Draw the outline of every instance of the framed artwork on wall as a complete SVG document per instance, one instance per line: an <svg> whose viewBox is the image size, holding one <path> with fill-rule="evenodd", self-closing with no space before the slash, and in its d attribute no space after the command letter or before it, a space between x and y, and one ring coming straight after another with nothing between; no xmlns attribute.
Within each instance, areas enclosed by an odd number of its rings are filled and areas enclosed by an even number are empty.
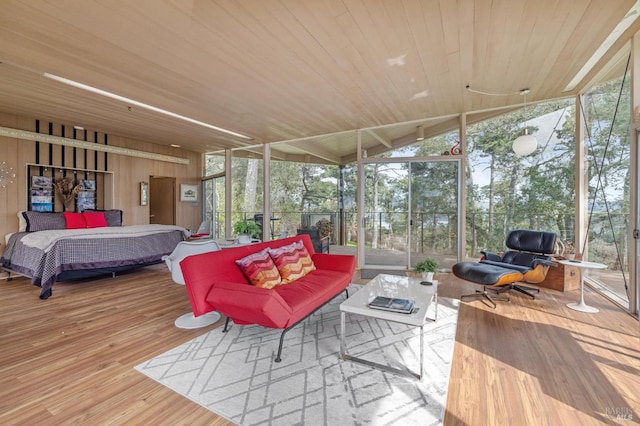
<svg viewBox="0 0 640 426"><path fill-rule="evenodd" d="M51 188L53 187L52 183L52 179L51 177L43 176L32 176L32 188L41 188L46 189Z"/></svg>
<svg viewBox="0 0 640 426"><path fill-rule="evenodd" d="M84 179L82 180L81 180L83 187L84 190L89 191L96 191L96 181L94 180L90 180Z"/></svg>
<svg viewBox="0 0 640 426"><path fill-rule="evenodd" d="M180 201L189 202L197 202L198 198L198 185L188 184L180 184Z"/></svg>
<svg viewBox="0 0 640 426"><path fill-rule="evenodd" d="M37 211L45 212L49 212L53 211L53 191L49 189L31 189L31 206L30 210Z"/></svg>
<svg viewBox="0 0 640 426"><path fill-rule="evenodd" d="M143 207L148 205L148 194L149 190L148 186L148 182L141 182L140 185L140 203Z"/></svg>

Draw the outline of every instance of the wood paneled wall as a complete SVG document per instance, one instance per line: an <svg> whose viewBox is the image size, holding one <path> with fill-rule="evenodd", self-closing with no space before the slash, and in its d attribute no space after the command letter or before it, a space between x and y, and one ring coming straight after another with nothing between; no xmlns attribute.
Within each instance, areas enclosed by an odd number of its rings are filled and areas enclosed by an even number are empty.
<svg viewBox="0 0 640 426"><path fill-rule="evenodd" d="M0 113L0 126L35 132L38 121L40 133L50 134L92 142L108 144L138 150L186 158L190 160L190 165L177 164L140 158L53 145L46 143L0 137L0 162L4 161L12 168L16 175L13 183L4 188L0 188L0 243L4 244L4 235L18 230L17 212L26 209L28 192L27 171L27 163L36 163L54 166L111 171L114 177L113 192L113 207L123 210L124 224L129 225L149 223L149 206L140 206L140 182L149 180L150 176L176 177L176 185L183 183L200 184L202 165L202 155L195 152L133 140L115 135L106 135L91 130L77 131L72 127L33 118ZM181 202L176 193L176 224L196 230L201 221L201 199L195 207L192 203Z"/></svg>

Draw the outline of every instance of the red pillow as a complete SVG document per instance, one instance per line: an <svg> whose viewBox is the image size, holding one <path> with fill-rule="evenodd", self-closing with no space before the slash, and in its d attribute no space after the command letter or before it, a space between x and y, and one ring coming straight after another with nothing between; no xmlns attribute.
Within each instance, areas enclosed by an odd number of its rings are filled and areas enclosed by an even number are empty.
<svg viewBox="0 0 640 426"><path fill-rule="evenodd" d="M85 218L82 213L64 212L64 215L66 223L66 229L80 229L87 228L87 224Z"/></svg>
<svg viewBox="0 0 640 426"><path fill-rule="evenodd" d="M86 212L86 211L82 213L86 222L86 227L89 228L107 227L108 225L105 216L103 212Z"/></svg>

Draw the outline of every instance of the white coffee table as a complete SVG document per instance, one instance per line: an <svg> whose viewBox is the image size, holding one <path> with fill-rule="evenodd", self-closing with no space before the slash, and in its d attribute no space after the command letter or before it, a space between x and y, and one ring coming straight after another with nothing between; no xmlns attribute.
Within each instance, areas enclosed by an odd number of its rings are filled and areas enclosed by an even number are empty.
<svg viewBox="0 0 640 426"><path fill-rule="evenodd" d="M424 343L424 325L429 321L437 321L437 294L438 282L434 280L431 286L420 285L421 279L390 275L380 274L340 305L341 319L341 334L340 355L342 359L364 364L382 370L415 378L419 380L423 377ZM416 373L408 369L400 369L359 358L348 354L345 342L346 314L348 313L395 322L420 328L420 358L419 365L420 371ZM412 314L404 314L369 308L367 304L377 296L411 299L416 301ZM428 318L427 312L431 302L435 303L435 311L434 318Z"/></svg>
<svg viewBox="0 0 640 426"><path fill-rule="evenodd" d="M583 269L605 269L607 265L599 263L583 261L559 260L558 262L566 266L572 266L578 268L580 273L581 293L580 303L570 303L566 305L571 309L583 312L592 313L596 313L600 311L596 308L588 305L584 302L584 288Z"/></svg>

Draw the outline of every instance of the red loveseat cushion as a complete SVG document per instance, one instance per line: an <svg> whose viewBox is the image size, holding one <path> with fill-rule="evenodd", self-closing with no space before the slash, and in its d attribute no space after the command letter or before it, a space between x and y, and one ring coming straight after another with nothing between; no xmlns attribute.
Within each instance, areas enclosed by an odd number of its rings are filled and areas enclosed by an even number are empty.
<svg viewBox="0 0 640 426"><path fill-rule="evenodd" d="M207 302L213 306L220 307L221 312L230 317L238 324L259 324L266 327L275 328L285 328L291 316L292 310L286 302L272 289L261 288L248 285L229 282L220 282L215 285L216 291L211 291L207 297Z"/></svg>
<svg viewBox="0 0 640 426"><path fill-rule="evenodd" d="M282 285L270 290L279 294L282 299L291 309L291 313L287 323L287 327L299 321L327 301L333 298L347 287L351 280L351 276L347 276L344 272L317 269L302 278L288 285Z"/></svg>

